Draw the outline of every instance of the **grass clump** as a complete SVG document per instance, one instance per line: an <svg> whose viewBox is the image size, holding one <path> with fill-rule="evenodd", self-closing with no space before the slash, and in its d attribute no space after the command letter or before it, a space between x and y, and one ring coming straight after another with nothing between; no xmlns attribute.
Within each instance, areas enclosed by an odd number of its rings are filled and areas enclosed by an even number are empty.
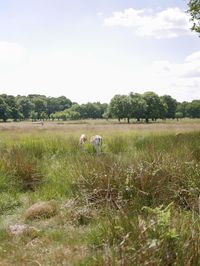
<svg viewBox="0 0 200 266"><path fill-rule="evenodd" d="M58 208L56 202L52 202L54 201L50 202L38 202L34 204L27 209L25 213L25 219L28 220L40 219L45 218L49 218L56 215L58 210Z"/></svg>
<svg viewBox="0 0 200 266"><path fill-rule="evenodd" d="M6 152L1 159L2 160L1 165L1 169L9 176L11 176L15 183L19 185L23 190L35 190L38 184L42 183L42 173L39 168L38 164L35 158L33 157L23 149L20 147L13 147Z"/></svg>

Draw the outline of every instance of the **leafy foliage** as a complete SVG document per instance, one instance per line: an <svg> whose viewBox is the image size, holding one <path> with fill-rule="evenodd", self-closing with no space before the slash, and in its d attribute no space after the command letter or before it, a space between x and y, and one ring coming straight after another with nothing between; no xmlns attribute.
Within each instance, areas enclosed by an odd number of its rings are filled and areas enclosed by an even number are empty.
<svg viewBox="0 0 200 266"><path fill-rule="evenodd" d="M193 25L192 30L198 33L200 37L200 0L190 0L188 5L189 9L188 12L189 12L191 16L191 20L193 21Z"/></svg>

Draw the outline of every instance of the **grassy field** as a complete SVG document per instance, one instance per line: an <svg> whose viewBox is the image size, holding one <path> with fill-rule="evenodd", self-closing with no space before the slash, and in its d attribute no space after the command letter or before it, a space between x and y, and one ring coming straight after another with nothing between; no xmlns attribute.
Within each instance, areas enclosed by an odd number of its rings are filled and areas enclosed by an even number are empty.
<svg viewBox="0 0 200 266"><path fill-rule="evenodd" d="M200 191L200 120L184 120L177 122L161 122L153 124L121 124L98 121L84 121L80 123L46 122L43 126L39 123L0 123L0 266L51 265L179 265L200 265L200 203L199 199ZM88 135L99 134L103 135L103 153L97 157L89 142L82 151L78 144L79 136L83 133Z"/></svg>

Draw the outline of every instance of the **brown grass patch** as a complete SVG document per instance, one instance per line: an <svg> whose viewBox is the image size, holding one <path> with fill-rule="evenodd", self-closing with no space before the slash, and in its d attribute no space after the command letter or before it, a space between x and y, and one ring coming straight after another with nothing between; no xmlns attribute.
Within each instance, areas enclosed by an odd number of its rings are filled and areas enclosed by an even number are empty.
<svg viewBox="0 0 200 266"><path fill-rule="evenodd" d="M48 218L52 217L56 215L58 211L57 204L55 202L51 201L52 202L38 202L34 204L26 210L25 215L25 219L28 220L40 219L44 218Z"/></svg>

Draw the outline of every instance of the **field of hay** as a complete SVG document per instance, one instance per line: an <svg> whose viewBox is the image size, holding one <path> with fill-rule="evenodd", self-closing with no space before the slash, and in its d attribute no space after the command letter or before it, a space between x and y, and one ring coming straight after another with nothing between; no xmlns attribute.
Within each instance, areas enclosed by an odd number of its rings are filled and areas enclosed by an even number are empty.
<svg viewBox="0 0 200 266"><path fill-rule="evenodd" d="M51 265L181 265L200 265L200 199L200 120L183 120L179 121L144 124L121 124L99 121L84 121L80 123L44 122L44 124L27 122L19 123L0 123L0 266ZM101 155L97 156L90 144L86 143L84 150L79 148L79 137L83 132L89 136L96 134L103 135L103 146Z"/></svg>

